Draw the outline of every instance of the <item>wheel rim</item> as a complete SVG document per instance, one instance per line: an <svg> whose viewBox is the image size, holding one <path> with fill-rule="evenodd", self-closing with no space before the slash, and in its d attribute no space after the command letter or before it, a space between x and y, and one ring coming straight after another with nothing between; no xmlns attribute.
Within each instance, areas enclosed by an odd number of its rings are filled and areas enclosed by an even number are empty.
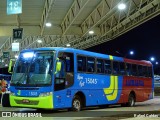
<svg viewBox="0 0 160 120"><path fill-rule="evenodd" d="M77 99L75 99L73 103L73 106L76 111L80 111L81 105L80 101Z"/></svg>

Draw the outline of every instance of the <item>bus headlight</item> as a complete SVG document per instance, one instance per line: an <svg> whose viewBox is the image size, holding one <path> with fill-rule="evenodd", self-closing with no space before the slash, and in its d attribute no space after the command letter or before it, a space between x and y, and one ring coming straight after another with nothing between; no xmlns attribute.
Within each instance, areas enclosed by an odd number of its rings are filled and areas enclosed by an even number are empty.
<svg viewBox="0 0 160 120"><path fill-rule="evenodd" d="M52 95L52 92L46 92L44 93L40 93L39 97L43 97L47 96Z"/></svg>

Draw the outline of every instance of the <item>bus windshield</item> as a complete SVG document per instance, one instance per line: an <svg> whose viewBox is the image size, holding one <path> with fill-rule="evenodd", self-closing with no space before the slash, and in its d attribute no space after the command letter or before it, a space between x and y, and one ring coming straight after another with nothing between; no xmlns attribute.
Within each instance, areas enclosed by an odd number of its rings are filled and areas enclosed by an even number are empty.
<svg viewBox="0 0 160 120"><path fill-rule="evenodd" d="M25 52L20 54L19 59L18 59L15 67L14 72L12 76L11 85L33 85L31 86L46 85L51 84L51 75L53 68L53 61L54 53L49 51L47 53L47 51L45 52Z"/></svg>

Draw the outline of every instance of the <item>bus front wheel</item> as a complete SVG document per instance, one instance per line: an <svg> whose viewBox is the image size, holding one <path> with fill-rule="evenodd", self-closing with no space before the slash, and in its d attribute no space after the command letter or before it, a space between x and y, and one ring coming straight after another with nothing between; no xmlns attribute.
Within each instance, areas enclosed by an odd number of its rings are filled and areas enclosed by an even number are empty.
<svg viewBox="0 0 160 120"><path fill-rule="evenodd" d="M82 106L82 104L81 100L79 96L75 96L72 103L72 109L73 111L77 111L77 112L81 110Z"/></svg>

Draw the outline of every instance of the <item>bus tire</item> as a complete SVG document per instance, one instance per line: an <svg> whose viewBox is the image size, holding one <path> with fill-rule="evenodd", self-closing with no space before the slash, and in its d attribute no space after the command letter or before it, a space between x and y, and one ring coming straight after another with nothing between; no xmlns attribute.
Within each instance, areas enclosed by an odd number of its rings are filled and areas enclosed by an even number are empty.
<svg viewBox="0 0 160 120"><path fill-rule="evenodd" d="M10 103L9 98L9 94L3 94L2 97L2 106L5 107L10 107L11 106Z"/></svg>
<svg viewBox="0 0 160 120"><path fill-rule="evenodd" d="M80 111L82 107L82 103L80 97L76 95L73 99L72 104L72 110L77 112Z"/></svg>
<svg viewBox="0 0 160 120"><path fill-rule="evenodd" d="M130 94L128 100L127 106L129 107L133 107L135 104L135 98L134 94Z"/></svg>

